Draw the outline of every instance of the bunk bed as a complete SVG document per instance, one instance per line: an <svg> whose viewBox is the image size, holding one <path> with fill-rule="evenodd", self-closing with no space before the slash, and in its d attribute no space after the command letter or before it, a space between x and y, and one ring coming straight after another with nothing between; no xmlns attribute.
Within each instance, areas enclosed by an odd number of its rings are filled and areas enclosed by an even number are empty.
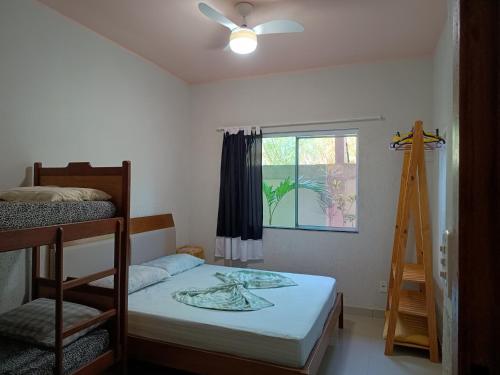
<svg viewBox="0 0 500 375"><path fill-rule="evenodd" d="M110 195L110 203L98 203L80 202L62 206L32 203L6 204L1 208L3 220L0 227L0 253L26 248L32 248L31 302L51 302L55 308L55 324L53 346L50 350L15 341L0 340L0 351L15 350L20 354L11 361L30 374L30 366L38 369L39 373L46 373L39 369L52 360L53 373L93 374L101 372L117 363L125 364L127 335L127 291L130 208L130 162L124 161L121 167L93 167L88 163L70 163L65 168L44 168L41 163L34 163L34 186L74 187L98 189ZM114 235L114 262L112 268L77 278L63 276L64 243L107 235ZM40 251L42 246L54 246L55 274L53 278L40 277ZM68 304L96 309L97 313L83 320L65 326L63 318ZM88 283L107 276L114 277L114 288L110 289L87 285ZM67 339L95 327L99 327L66 346ZM61 214L55 218L47 214L55 211Z"/></svg>

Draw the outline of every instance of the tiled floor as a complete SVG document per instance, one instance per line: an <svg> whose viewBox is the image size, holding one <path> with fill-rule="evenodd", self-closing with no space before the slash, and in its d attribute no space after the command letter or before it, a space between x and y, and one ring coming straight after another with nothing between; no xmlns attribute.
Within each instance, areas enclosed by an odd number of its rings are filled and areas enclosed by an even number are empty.
<svg viewBox="0 0 500 375"><path fill-rule="evenodd" d="M373 318L357 315L344 315L344 329L338 331L326 353L318 375L412 375L423 374L428 375L441 374L441 364L436 364L429 361L426 356L426 352L402 348L398 348L393 356L384 356L384 349L385 342L381 337L384 323L383 319Z"/></svg>
<svg viewBox="0 0 500 375"><path fill-rule="evenodd" d="M441 374L441 364L436 364L429 361L426 356L426 352L402 348L398 348L393 356L384 356L384 348L385 342L382 338L383 319L373 318L357 315L344 315L344 330L337 330L331 346L328 348L318 375L436 375ZM176 371L139 363L130 363L129 374L170 375L186 375L186 373Z"/></svg>

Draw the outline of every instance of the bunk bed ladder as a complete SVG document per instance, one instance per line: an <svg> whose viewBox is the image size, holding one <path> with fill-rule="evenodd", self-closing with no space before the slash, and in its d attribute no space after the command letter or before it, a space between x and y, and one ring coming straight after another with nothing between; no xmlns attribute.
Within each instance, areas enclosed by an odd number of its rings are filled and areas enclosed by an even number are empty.
<svg viewBox="0 0 500 375"><path fill-rule="evenodd" d="M394 345L401 345L429 350L430 361L439 362L439 357L437 339L434 292L432 269L432 249L430 228L429 205L424 154L424 134L421 121L417 121L414 125L412 147L404 151L402 174L395 229L389 279L389 287L386 308L384 334L386 339L385 350L386 355L393 355ZM416 263L407 263L407 256L408 228L411 216L413 220L416 250Z"/></svg>
<svg viewBox="0 0 500 375"><path fill-rule="evenodd" d="M55 286L55 344L54 348L55 354L55 362L54 373L60 375L64 373L63 364L63 342L65 338L93 325L104 322L109 319L114 319L114 339L115 345L114 356L116 360L120 360L123 354L120 343L122 338L120 313L122 303L121 296L122 288L124 287L120 281L121 271L126 266L123 262L122 251L122 242L123 224L122 220L117 220L115 229L114 258L114 266L113 268L82 277L64 279L63 264L64 240L64 230L61 226L57 230L55 248L55 278L53 282L49 280L45 280L46 284ZM65 329L63 323L63 311L64 291L79 287L107 276L113 276L114 280L114 285L117 290L114 294L113 307L103 312L96 316L79 322ZM44 280L39 278L36 280L38 289L38 282Z"/></svg>

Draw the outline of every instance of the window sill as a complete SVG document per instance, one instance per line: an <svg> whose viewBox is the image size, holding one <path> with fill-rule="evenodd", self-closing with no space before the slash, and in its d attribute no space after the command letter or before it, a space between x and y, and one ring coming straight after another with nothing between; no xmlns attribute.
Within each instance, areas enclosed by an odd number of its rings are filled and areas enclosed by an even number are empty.
<svg viewBox="0 0 500 375"><path fill-rule="evenodd" d="M358 234L359 232L358 228L339 228L323 227L309 226L289 227L269 226L265 226L264 224L263 228L266 229L290 230L308 231L317 232L332 232L339 233Z"/></svg>

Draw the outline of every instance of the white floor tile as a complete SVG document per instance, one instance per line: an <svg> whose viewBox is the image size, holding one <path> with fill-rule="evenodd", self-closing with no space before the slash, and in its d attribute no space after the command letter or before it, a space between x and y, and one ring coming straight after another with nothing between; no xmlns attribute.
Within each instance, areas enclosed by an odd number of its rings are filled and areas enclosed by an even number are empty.
<svg viewBox="0 0 500 375"><path fill-rule="evenodd" d="M441 365L430 362L425 351L415 350L397 347L394 356L384 356L385 341L382 339L383 319L354 315L344 315L344 330L338 330L324 357L322 365L319 371L319 375L413 375L423 374L436 375L441 374Z"/></svg>

